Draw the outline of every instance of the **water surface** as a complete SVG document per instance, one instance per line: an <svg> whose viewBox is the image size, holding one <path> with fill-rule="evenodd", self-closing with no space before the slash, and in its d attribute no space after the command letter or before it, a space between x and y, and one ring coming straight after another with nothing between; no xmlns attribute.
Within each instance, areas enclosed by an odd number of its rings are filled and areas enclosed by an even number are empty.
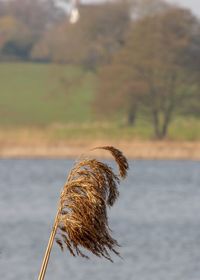
<svg viewBox="0 0 200 280"><path fill-rule="evenodd" d="M93 256L90 261L71 257L68 252L62 253L57 245L54 245L47 274L45 279L50 280L72 279L77 280L86 279L98 280L102 279L111 280L200 280L200 162L186 161L131 161L128 179L120 186L121 197L110 211L110 221L114 236L121 245L120 251L123 259L114 256L114 264ZM37 278L43 256L55 214L60 191L65 181L65 177L74 162L70 160L0 160L0 280L29 280Z"/></svg>

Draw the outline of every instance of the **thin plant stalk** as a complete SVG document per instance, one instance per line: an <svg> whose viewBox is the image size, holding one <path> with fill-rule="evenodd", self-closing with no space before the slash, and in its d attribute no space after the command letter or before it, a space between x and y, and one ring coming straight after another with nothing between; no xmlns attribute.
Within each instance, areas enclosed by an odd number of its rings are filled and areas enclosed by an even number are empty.
<svg viewBox="0 0 200 280"><path fill-rule="evenodd" d="M54 223L50 236L48 244L46 250L41 267L40 272L38 278L38 280L43 280L45 276L49 260L53 244L56 233L57 232L58 224L59 211L58 211L56 216L55 219Z"/></svg>
<svg viewBox="0 0 200 280"><path fill-rule="evenodd" d="M119 195L117 187L120 182L120 178L125 178L129 167L127 160L124 156L121 151L111 146L97 147L96 149L103 149L109 151L115 159L119 169L119 175L116 175L113 171L111 167L95 159L90 159L86 158L76 163L72 170L71 170L61 193L58 210L56 216L42 264L39 275L38 280L43 280L45 276L52 248L55 239L63 252L65 244L72 256L79 256L87 258L89 257L79 249L81 247L89 251L99 257L104 257L112 262L109 252L112 252L119 256L120 255L118 251L116 251L115 247L119 246L117 241L110 236L110 230L107 217L107 207L111 207L115 202Z"/></svg>

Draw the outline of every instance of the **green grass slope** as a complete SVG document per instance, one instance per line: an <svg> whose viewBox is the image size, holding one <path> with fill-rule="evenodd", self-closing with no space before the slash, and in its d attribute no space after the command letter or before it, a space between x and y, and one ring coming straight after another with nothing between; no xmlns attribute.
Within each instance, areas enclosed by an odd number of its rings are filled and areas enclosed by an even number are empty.
<svg viewBox="0 0 200 280"><path fill-rule="evenodd" d="M90 121L92 117L89 103L91 102L94 90L93 88L95 77L89 73L83 73L81 70L74 67L67 67L44 64L2 63L0 66L0 125L45 125L53 123L64 123L69 121L78 122ZM72 82L78 80L72 87Z"/></svg>
<svg viewBox="0 0 200 280"><path fill-rule="evenodd" d="M45 64L21 63L0 63L0 128L6 127L15 130L15 127L25 127L52 126L51 135L54 139L84 138L91 139L103 138L116 139L153 139L153 129L150 122L143 119L145 118L138 119L134 127L128 127L124 125L124 121L120 119L114 123L109 121L99 122L95 119L91 105L95 95L96 78L95 74L84 72L80 68L72 66ZM199 119L191 118L183 118L177 117L170 126L168 139L175 140L200 140L200 123Z"/></svg>

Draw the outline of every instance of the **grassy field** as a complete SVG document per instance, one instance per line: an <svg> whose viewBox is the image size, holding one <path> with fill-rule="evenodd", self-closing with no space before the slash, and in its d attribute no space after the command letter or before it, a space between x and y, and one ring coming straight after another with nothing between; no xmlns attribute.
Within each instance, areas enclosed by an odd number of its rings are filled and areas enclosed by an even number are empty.
<svg viewBox="0 0 200 280"><path fill-rule="evenodd" d="M51 142L77 139L93 140L98 139L123 139L127 140L134 139L153 139L153 130L149 122L142 120L138 120L134 128L126 127L120 119L117 123L106 122L102 123L95 119L91 105L95 94L96 78L94 74L90 73L86 73L75 67L68 67L60 65L39 64L3 63L0 66L0 132L1 136L0 141L3 142L10 138L20 139L33 137L30 131L34 131L34 137L38 138L42 137ZM170 127L168 140L186 141L200 140L200 121L193 118L177 118Z"/></svg>
<svg viewBox="0 0 200 280"><path fill-rule="evenodd" d="M53 123L65 123L70 121L77 122L91 121L92 117L91 110L89 104L92 99L94 91L93 86L94 86L95 78L92 74L84 73L79 69L72 67L67 68L63 66L35 64L27 64L15 63L17 64L2 63L0 66L0 126L11 125L13 126L18 125L47 125ZM77 80L79 82L72 86L68 86L68 91L64 84L73 80ZM64 76L66 81L62 82Z"/></svg>

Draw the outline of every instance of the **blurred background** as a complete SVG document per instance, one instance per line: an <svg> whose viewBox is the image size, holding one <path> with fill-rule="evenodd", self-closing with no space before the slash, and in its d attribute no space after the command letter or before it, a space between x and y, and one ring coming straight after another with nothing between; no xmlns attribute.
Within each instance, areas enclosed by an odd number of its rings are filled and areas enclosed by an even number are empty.
<svg viewBox="0 0 200 280"><path fill-rule="evenodd" d="M200 59L200 2L196 0L163 1L159 0L80 1L44 0L0 0L0 237L0 279L9 280L18 280L37 279L39 270L55 214L61 188L65 181L65 177L73 165L74 159L93 146L106 145L113 145L121 149L129 159L130 167L129 175L120 188L120 200L109 212L112 233L122 246L120 250L123 259L114 258L114 264L92 257L90 261L71 257L67 251L63 255L58 247L54 245L46 279L141 280L199 280L200 270L200 221L198 217L200 210ZM110 159L109 164L114 167Z"/></svg>
<svg viewBox="0 0 200 280"><path fill-rule="evenodd" d="M146 141L167 139L181 143L185 141L193 141L198 142L200 138L200 78L200 8L197 1L180 1L176 4L171 1L151 0L95 1L27 0L0 0L0 133L1 153L9 154L5 147L46 146L70 143L90 142L107 140L120 141Z"/></svg>

